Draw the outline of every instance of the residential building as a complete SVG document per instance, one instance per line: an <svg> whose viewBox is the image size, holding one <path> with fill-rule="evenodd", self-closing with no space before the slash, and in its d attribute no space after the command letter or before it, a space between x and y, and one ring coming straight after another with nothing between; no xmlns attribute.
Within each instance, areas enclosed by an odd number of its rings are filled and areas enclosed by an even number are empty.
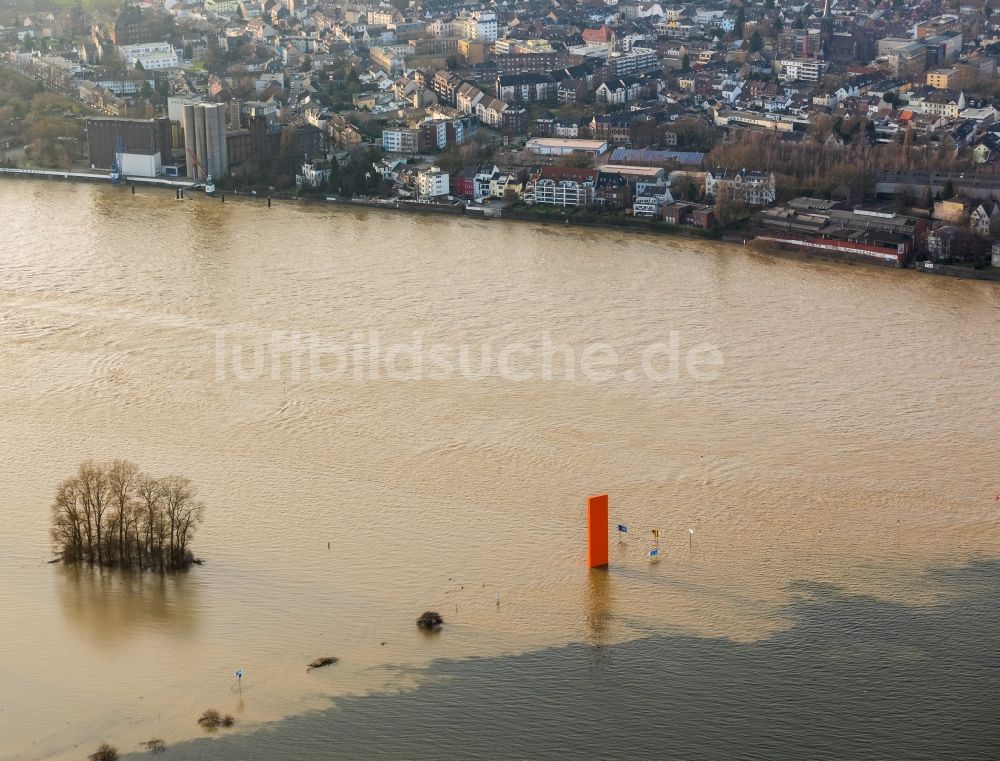
<svg viewBox="0 0 1000 761"><path fill-rule="evenodd" d="M957 70L953 68L938 68L928 72L926 76L926 84L936 89L946 90L950 89L953 83L956 78Z"/></svg>
<svg viewBox="0 0 1000 761"><path fill-rule="evenodd" d="M444 120L428 118L416 126L419 133L418 144L420 151L436 151L445 149L448 144L448 122Z"/></svg>
<svg viewBox="0 0 1000 761"><path fill-rule="evenodd" d="M460 16L453 21L454 28L457 35L466 39L487 42L496 42L498 34L497 14L493 11L479 10L468 14Z"/></svg>
<svg viewBox="0 0 1000 761"><path fill-rule="evenodd" d="M641 183L636 183L636 193L633 203L633 215L637 217L662 218L662 208L675 201L668 186L664 184L652 185Z"/></svg>
<svg viewBox="0 0 1000 761"><path fill-rule="evenodd" d="M556 86L550 75L539 73L523 73L521 74L500 74L497 78L496 85L498 96L502 101L524 103L542 100L547 100L555 95Z"/></svg>
<svg viewBox="0 0 1000 761"><path fill-rule="evenodd" d="M167 41L120 46L121 56L126 68L136 68L138 63L145 71L161 71L179 68L179 61L176 51Z"/></svg>
<svg viewBox="0 0 1000 761"><path fill-rule="evenodd" d="M461 85L456 92L456 108L460 111L467 114L476 114L479 102L486 96L481 90L471 83L466 82Z"/></svg>
<svg viewBox="0 0 1000 761"><path fill-rule="evenodd" d="M565 207L588 206L594 202L599 175L599 170L590 169L549 166L542 169L530 177L524 192L524 201L529 204L553 205Z"/></svg>
<svg viewBox="0 0 1000 761"><path fill-rule="evenodd" d="M595 101L602 104L615 105L622 105L637 100L643 91L642 81L634 77L622 77L603 82L595 89Z"/></svg>
<svg viewBox="0 0 1000 761"><path fill-rule="evenodd" d="M372 65L394 78L403 74L406 69L406 56L414 55L415 49L410 45L386 45L384 46L373 46L369 52Z"/></svg>
<svg viewBox="0 0 1000 761"><path fill-rule="evenodd" d="M781 80L786 82L797 81L819 82L824 76L829 66L827 62L819 60L797 58L795 59L785 59L775 62Z"/></svg>
<svg viewBox="0 0 1000 761"><path fill-rule="evenodd" d="M382 138L383 150L388 153L415 154L420 150L420 130L411 128L396 127L383 129Z"/></svg>
<svg viewBox="0 0 1000 761"><path fill-rule="evenodd" d="M620 76L650 71L659 67L659 60L655 50L637 47L626 53L614 53L609 57L607 62L615 76Z"/></svg>
<svg viewBox="0 0 1000 761"><path fill-rule="evenodd" d="M490 196L494 182L500 177L500 171L498 167L494 165L480 165L476 170L473 176L473 187L472 196L475 200L479 201Z"/></svg>
<svg viewBox="0 0 1000 761"><path fill-rule="evenodd" d="M417 179L417 185L418 195L422 198L431 198L449 195L450 190L449 181L449 174L438 167L433 166L425 170L418 172Z"/></svg>
<svg viewBox="0 0 1000 761"><path fill-rule="evenodd" d="M707 171L705 195L716 199L720 198L739 201L749 206L766 206L774 203L776 196L775 177L773 173L744 170L735 171L719 168Z"/></svg>
<svg viewBox="0 0 1000 761"><path fill-rule="evenodd" d="M990 229L990 216L983 204L979 204L972 209L969 216L970 228L974 233L984 236L988 236Z"/></svg>
<svg viewBox="0 0 1000 761"><path fill-rule="evenodd" d="M145 13L138 8L126 5L115 21L112 31L112 39L117 46L125 46L153 42L157 36L162 37L163 23L152 13Z"/></svg>
<svg viewBox="0 0 1000 761"><path fill-rule="evenodd" d="M324 161L307 161L302 164L300 171L296 176L296 183L298 187L320 188L326 184L330 176L330 169L328 164Z"/></svg>

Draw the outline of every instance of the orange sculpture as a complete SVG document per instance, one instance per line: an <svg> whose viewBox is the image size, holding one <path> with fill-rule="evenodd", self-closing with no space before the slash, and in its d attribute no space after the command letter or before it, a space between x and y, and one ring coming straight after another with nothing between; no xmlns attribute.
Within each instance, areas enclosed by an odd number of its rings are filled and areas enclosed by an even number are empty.
<svg viewBox="0 0 1000 761"><path fill-rule="evenodd" d="M608 563L609 542L608 537L608 521L609 517L608 494L600 494L588 497L587 510L588 536L588 560L590 568L606 567Z"/></svg>

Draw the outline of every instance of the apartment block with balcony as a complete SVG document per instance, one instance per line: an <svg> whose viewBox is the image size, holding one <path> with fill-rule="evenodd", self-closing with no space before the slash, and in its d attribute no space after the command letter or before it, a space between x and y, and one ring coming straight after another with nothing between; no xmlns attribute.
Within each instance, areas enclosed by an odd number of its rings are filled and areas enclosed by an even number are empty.
<svg viewBox="0 0 1000 761"><path fill-rule="evenodd" d="M414 154L419 151L420 141L420 130L409 128L384 128L382 135L383 150L388 153Z"/></svg>
<svg viewBox="0 0 1000 761"><path fill-rule="evenodd" d="M788 82L797 81L818 82L824 77L829 66L827 62L816 60L800 58L778 60L777 65L780 80Z"/></svg>
<svg viewBox="0 0 1000 761"><path fill-rule="evenodd" d="M594 203L599 175L599 170L551 166L545 167L530 177L524 193L524 199L527 204L549 205L566 207L588 206Z"/></svg>

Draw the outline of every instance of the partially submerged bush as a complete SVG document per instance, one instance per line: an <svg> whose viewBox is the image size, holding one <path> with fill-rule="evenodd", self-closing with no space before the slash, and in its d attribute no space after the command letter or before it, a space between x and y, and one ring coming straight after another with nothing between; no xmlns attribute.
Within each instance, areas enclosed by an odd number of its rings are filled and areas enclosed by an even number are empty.
<svg viewBox="0 0 1000 761"><path fill-rule="evenodd" d="M418 628L425 631L437 631L443 626L443 618L440 613L433 611L426 611L416 621Z"/></svg>
<svg viewBox="0 0 1000 761"><path fill-rule="evenodd" d="M120 756L118 750L114 747L107 743L102 743L94 754L89 755L89 761L119 761Z"/></svg>
<svg viewBox="0 0 1000 761"><path fill-rule="evenodd" d="M214 730L220 727L228 728L233 726L235 722L234 717L228 714L223 715L215 709L207 709L198 720L198 724L207 730Z"/></svg>
<svg viewBox="0 0 1000 761"><path fill-rule="evenodd" d="M198 720L199 725L206 729L215 729L222 725L223 716L215 709L207 709Z"/></svg>
<svg viewBox="0 0 1000 761"><path fill-rule="evenodd" d="M317 658L307 666L307 671L311 671L312 669L319 668L337 663L339 659L336 657L329 656Z"/></svg>
<svg viewBox="0 0 1000 761"><path fill-rule="evenodd" d="M140 744L148 752L155 754L163 753L166 749L166 744L162 739L154 738Z"/></svg>

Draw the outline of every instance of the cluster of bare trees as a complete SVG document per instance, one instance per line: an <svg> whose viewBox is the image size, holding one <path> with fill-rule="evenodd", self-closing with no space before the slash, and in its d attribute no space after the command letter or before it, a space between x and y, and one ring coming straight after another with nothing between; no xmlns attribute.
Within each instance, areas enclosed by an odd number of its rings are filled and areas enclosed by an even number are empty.
<svg viewBox="0 0 1000 761"><path fill-rule="evenodd" d="M825 195L857 203L874 194L874 182L877 170L972 171L971 158L957 151L954 142L944 136L937 145L916 145L911 130L900 136L898 142L874 145L867 139L867 120L859 119L835 123L828 116L814 118L810 141L790 142L778 135L755 132L735 132L724 142L715 147L708 156L708 165L775 172L779 201L799 195ZM834 143L826 142L832 134L840 139Z"/></svg>
<svg viewBox="0 0 1000 761"><path fill-rule="evenodd" d="M188 545L203 516L203 504L196 499L196 490L188 479L179 477L154 478L141 472L135 464L120 459L106 464L83 462L75 475L58 485L52 509L52 536L62 561L141 569L174 570L184 567L195 561Z"/></svg>

